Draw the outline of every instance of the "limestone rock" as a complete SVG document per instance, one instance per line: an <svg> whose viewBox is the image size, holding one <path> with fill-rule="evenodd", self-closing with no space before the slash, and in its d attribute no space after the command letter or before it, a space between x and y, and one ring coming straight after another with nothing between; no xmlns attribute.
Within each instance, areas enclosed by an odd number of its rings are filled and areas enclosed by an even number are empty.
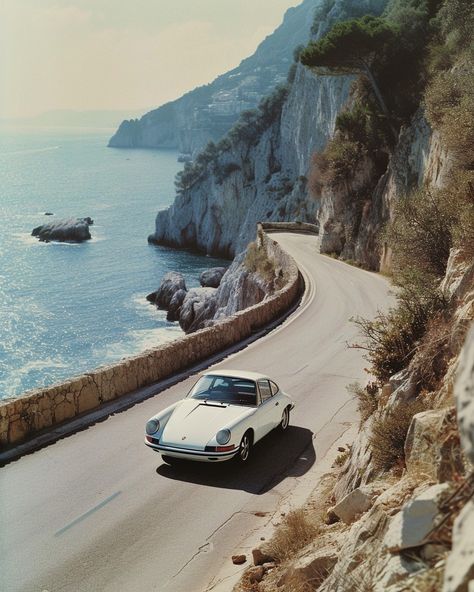
<svg viewBox="0 0 474 592"><path fill-rule="evenodd" d="M208 320L213 318L217 306L216 297L216 289L212 288L194 288L188 291L182 303L180 311L179 322L182 329L188 333L203 328Z"/></svg>
<svg viewBox="0 0 474 592"><path fill-rule="evenodd" d="M373 496L371 488L367 487L360 487L362 488L357 488L348 494L332 508L332 512L338 516L341 520L347 524L351 523L361 514L369 509L372 505L372 498Z"/></svg>
<svg viewBox="0 0 474 592"><path fill-rule="evenodd" d="M180 289L174 293L172 297L168 308L167 319L169 321L174 321L179 320L180 313L181 307L183 303L187 293L185 289Z"/></svg>
<svg viewBox="0 0 474 592"><path fill-rule="evenodd" d="M82 242L91 239L89 227L94 221L89 217L85 218L79 218L61 219L56 221L41 225L33 229L32 236L37 236L39 240L47 242L51 241L64 242Z"/></svg>
<svg viewBox="0 0 474 592"><path fill-rule="evenodd" d="M157 291L147 296L148 300L155 303L160 309L168 310L172 299L176 292L182 290L186 291L187 290L184 277L181 273L175 272L168 272L163 278Z"/></svg>
<svg viewBox="0 0 474 592"><path fill-rule="evenodd" d="M419 546L423 543L426 536L431 530L435 524L435 520L439 511L438 507L443 496L449 489L449 485L445 484L438 484L430 487L407 502L399 513L395 515L389 526L384 538L383 544L386 549L397 549L401 550Z"/></svg>
<svg viewBox="0 0 474 592"><path fill-rule="evenodd" d="M326 546L318 549L317 547L309 550L301 557L296 560L284 573L278 582L278 586L281 586L292 580L296 576L300 576L302 581L310 581L315 590L328 576L338 561L338 554L337 549L333 546Z"/></svg>
<svg viewBox="0 0 474 592"><path fill-rule="evenodd" d="M200 276L200 283L202 287L207 287L218 288L222 279L222 278L226 271L226 267L215 267L209 269L202 272Z"/></svg>
<svg viewBox="0 0 474 592"><path fill-rule="evenodd" d="M471 590L474 580L474 501L469 501L455 520L453 530L452 550L447 560L444 579L443 592L467 592Z"/></svg>
<svg viewBox="0 0 474 592"><path fill-rule="evenodd" d="M408 431L405 443L405 459L408 468L418 469L439 481L447 481L452 480L454 474L463 472L463 466L458 439L455 428L454 409L437 409L418 413L413 418Z"/></svg>
<svg viewBox="0 0 474 592"><path fill-rule="evenodd" d="M459 429L463 448L472 463L474 463L474 323L469 332L461 354L456 379L454 390L458 414Z"/></svg>
<svg viewBox="0 0 474 592"><path fill-rule="evenodd" d="M370 417L357 436L351 448L349 459L343 467L334 490L334 494L337 502L343 498L349 493L358 487L367 484L374 475L374 469L371 463L371 449L369 445L370 426L372 421Z"/></svg>

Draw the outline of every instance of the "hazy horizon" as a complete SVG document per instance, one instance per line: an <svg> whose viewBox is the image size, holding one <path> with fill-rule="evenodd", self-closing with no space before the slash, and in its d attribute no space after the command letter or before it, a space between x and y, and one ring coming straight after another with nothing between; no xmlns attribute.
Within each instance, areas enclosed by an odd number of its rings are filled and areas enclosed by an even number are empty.
<svg viewBox="0 0 474 592"><path fill-rule="evenodd" d="M262 40L279 26L287 9L300 4L301 0L229 0L176 0L171 4L162 0L138 0L133 4L119 5L113 0L42 0L40 7L36 0L4 0L2 7L0 50L5 59L0 72L0 120L35 117L52 112L128 111L132 116L177 98L193 88L210 82L219 75L237 66L241 60L251 55Z"/></svg>

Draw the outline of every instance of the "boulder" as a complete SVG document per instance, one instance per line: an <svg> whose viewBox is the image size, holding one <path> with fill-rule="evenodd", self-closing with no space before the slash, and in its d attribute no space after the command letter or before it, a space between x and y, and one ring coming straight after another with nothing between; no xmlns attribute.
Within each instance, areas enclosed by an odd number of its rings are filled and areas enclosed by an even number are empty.
<svg viewBox="0 0 474 592"><path fill-rule="evenodd" d="M262 565L258 566L249 568L246 572L246 576L248 580L248 582L252 584L261 582L266 572L265 568Z"/></svg>
<svg viewBox="0 0 474 592"><path fill-rule="evenodd" d="M180 310L179 322L182 329L187 333L195 331L206 326L206 322L213 318L217 307L216 294L216 289L212 288L193 288L186 294Z"/></svg>
<svg viewBox="0 0 474 592"><path fill-rule="evenodd" d="M472 463L474 463L474 324L473 324L468 335L460 357L454 390L454 395L456 400L458 421L461 440L464 451Z"/></svg>
<svg viewBox="0 0 474 592"><path fill-rule="evenodd" d="M176 292L182 290L186 291L187 290L184 277L181 273L175 272L168 272L162 279L159 287L157 291L152 293L147 296L147 300L156 304L160 309L168 310L170 306L172 299Z"/></svg>
<svg viewBox="0 0 474 592"><path fill-rule="evenodd" d="M179 320L180 313L181 307L185 298L187 293L185 289L181 289L175 292L170 302L167 315L167 321L175 321Z"/></svg>
<svg viewBox="0 0 474 592"><path fill-rule="evenodd" d="M66 242L82 242L91 239L89 227L93 222L91 218L79 218L63 219L41 225L33 229L32 236L37 236L40 241L49 242L49 241Z"/></svg>
<svg viewBox="0 0 474 592"><path fill-rule="evenodd" d="M354 490L347 495L330 510L346 524L351 524L358 516L368 510L372 505L373 494L371 488L367 487L361 487Z"/></svg>
<svg viewBox="0 0 474 592"><path fill-rule="evenodd" d="M463 470L463 464L459 444L459 439L456 434L454 409L435 409L416 414L412 419L405 442L405 458L408 470L416 467L438 481L447 481L452 480L455 473L461 474Z"/></svg>
<svg viewBox="0 0 474 592"><path fill-rule="evenodd" d="M454 522L452 541L452 550L447 559L444 577L443 592L467 592L472 589L474 578L474 501L469 501L464 507Z"/></svg>
<svg viewBox="0 0 474 592"><path fill-rule="evenodd" d="M314 548L309 550L303 556L299 558L283 573L278 582L278 586L282 586L290 582L296 577L304 581L311 582L313 589L317 589L332 571L338 560L338 549L332 546L326 546L321 548Z"/></svg>
<svg viewBox="0 0 474 592"><path fill-rule="evenodd" d="M270 563L274 561L274 558L267 554L263 552L258 548L256 548L252 550L252 554L253 560L255 566L259 566L264 564L266 563Z"/></svg>
<svg viewBox="0 0 474 592"><path fill-rule="evenodd" d="M203 271L200 276L200 283L202 287L210 287L215 288L219 287L222 278L226 271L226 267L215 267L210 269Z"/></svg>
<svg viewBox="0 0 474 592"><path fill-rule="evenodd" d="M243 555L236 555L232 556L232 563L236 565L240 565L246 562L246 555L242 554Z"/></svg>
<svg viewBox="0 0 474 592"><path fill-rule="evenodd" d="M395 550L399 551L423 545L426 537L435 525L435 522L439 512L439 505L443 497L451 487L447 484L435 484L409 500L403 507L399 513L395 515L388 528L383 541L383 546L389 550Z"/></svg>

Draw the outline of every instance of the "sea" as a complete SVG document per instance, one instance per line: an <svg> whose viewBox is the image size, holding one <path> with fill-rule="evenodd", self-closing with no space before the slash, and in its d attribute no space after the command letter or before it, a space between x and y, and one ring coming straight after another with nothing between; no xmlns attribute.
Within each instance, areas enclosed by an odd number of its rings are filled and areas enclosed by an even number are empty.
<svg viewBox="0 0 474 592"><path fill-rule="evenodd" d="M188 288L199 285L199 275L204 269L229 262L192 253L148 244L147 237L154 229L154 221L157 211L170 205L174 197L174 176L182 166L177 161L178 153L173 150L135 150L107 148L107 142L113 130L0 128L0 398L15 397L28 390L49 385L183 336L178 323L166 322L166 312L158 310L146 300L146 295L157 289L163 275L169 271L178 271L184 274ZM90 216L95 222L91 228L92 240L79 244L40 242L30 234L34 227L55 219Z"/></svg>

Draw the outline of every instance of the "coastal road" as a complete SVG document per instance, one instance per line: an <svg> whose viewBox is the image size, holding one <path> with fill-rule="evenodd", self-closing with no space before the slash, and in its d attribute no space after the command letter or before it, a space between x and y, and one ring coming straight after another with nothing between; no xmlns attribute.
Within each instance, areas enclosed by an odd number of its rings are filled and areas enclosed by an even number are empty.
<svg viewBox="0 0 474 592"><path fill-rule="evenodd" d="M18 460L0 469L0 591L5 592L142 592L200 592L207 587L247 534L271 517L301 478L316 465L355 418L355 407L345 385L366 378L361 350L347 349L347 343L356 340L357 327L348 320L354 316L372 317L378 309L385 309L390 301L388 282L384 278L318 254L316 236L279 233L272 236L296 259L308 286L299 308L278 328L216 365L223 368L244 369L265 372L296 400L289 431L282 436L271 434L255 447L252 459L244 467L199 464L172 468L163 463L160 456L143 445L144 423L151 415L184 396L196 379L194 375L133 407ZM255 513L267 513L265 518Z"/></svg>

